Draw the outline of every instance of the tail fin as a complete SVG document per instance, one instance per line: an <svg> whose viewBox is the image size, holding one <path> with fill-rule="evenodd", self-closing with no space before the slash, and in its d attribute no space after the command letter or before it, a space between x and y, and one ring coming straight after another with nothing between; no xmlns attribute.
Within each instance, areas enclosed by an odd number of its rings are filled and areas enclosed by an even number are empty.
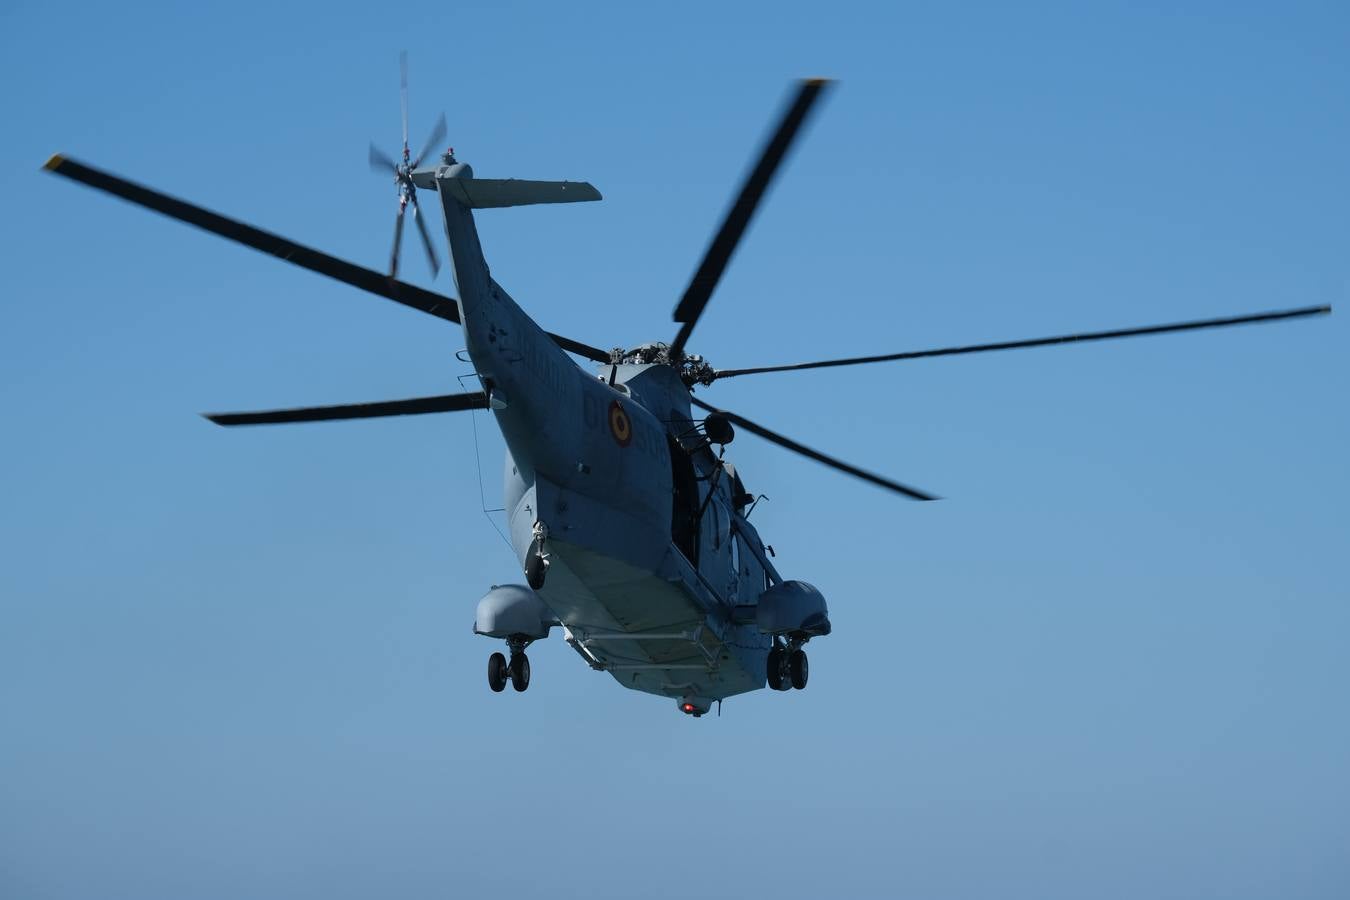
<svg viewBox="0 0 1350 900"><path fill-rule="evenodd" d="M475 209L508 207L524 205L598 201L602 196L589 182L539 181L507 179L446 178L439 180L440 189L468 208Z"/></svg>

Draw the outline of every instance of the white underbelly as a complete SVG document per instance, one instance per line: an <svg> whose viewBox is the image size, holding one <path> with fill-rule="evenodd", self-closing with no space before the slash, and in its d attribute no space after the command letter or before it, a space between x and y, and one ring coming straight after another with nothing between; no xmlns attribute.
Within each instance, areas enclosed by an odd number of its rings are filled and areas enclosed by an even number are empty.
<svg viewBox="0 0 1350 900"><path fill-rule="evenodd" d="M648 571L567 542L549 541L550 563L545 584L539 593L566 628L569 641L593 667L610 672L624 687L670 697L693 695L715 700L763 687L769 639L751 628L731 625L707 599L686 584L693 571L673 547L662 568L669 576Z"/></svg>

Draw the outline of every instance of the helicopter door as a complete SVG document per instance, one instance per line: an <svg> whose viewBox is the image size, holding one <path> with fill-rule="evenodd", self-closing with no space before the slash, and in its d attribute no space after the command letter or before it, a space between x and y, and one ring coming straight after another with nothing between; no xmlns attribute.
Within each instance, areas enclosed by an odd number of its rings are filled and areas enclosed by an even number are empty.
<svg viewBox="0 0 1350 900"><path fill-rule="evenodd" d="M699 485L693 462L688 452L672 438L668 438L670 455L673 469L672 541L689 562L697 568L698 562L698 535Z"/></svg>

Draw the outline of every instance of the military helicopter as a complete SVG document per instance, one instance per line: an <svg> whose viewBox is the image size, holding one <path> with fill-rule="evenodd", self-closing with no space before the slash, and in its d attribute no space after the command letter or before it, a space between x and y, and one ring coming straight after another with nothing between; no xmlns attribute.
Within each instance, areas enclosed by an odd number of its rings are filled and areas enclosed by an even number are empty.
<svg viewBox="0 0 1350 900"><path fill-rule="evenodd" d="M719 369L687 349L691 336L755 211L828 81L800 81L673 312L678 328L672 340L606 350L542 330L493 278L478 240L474 210L535 204L597 201L601 195L590 183L480 178L450 150L426 161L444 134L444 117L417 157L408 150L406 57L403 64L403 149L398 163L371 146L371 166L395 178L399 206L389 272L379 273L56 154L45 169L462 327L480 391L348 405L205 415L217 425L234 426L324 421L490 409L506 443L504 495L511 542L526 583L495 586L477 604L473 632L505 642L507 653L490 654L487 675L491 691L526 691L531 679L526 647L557 629L585 663L629 688L675 699L680 711L697 718L728 697L766 687L779 691L805 688L810 674L804 645L831 632L826 600L809 582L785 579L749 517L757 500L724 451L738 429L906 498L927 502L936 496L842 461L695 396L694 391L731 377L1113 339L1292 319L1330 313L1329 305L1105 331L760 367ZM418 190L439 196L457 293L454 298L397 279L404 213L410 205L434 272L439 264L417 202ZM589 372L573 356L599 365Z"/></svg>

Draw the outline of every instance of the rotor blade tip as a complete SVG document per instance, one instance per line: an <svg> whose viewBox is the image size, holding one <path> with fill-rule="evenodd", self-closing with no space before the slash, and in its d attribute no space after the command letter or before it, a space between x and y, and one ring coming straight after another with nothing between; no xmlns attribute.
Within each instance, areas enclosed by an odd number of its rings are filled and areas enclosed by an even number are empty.
<svg viewBox="0 0 1350 900"><path fill-rule="evenodd" d="M810 86L817 87L822 87L833 83L835 79L824 77L814 77L804 79L804 83Z"/></svg>
<svg viewBox="0 0 1350 900"><path fill-rule="evenodd" d="M48 171L57 171L62 164L66 161L65 157L59 153L55 153L43 164L42 169Z"/></svg>

